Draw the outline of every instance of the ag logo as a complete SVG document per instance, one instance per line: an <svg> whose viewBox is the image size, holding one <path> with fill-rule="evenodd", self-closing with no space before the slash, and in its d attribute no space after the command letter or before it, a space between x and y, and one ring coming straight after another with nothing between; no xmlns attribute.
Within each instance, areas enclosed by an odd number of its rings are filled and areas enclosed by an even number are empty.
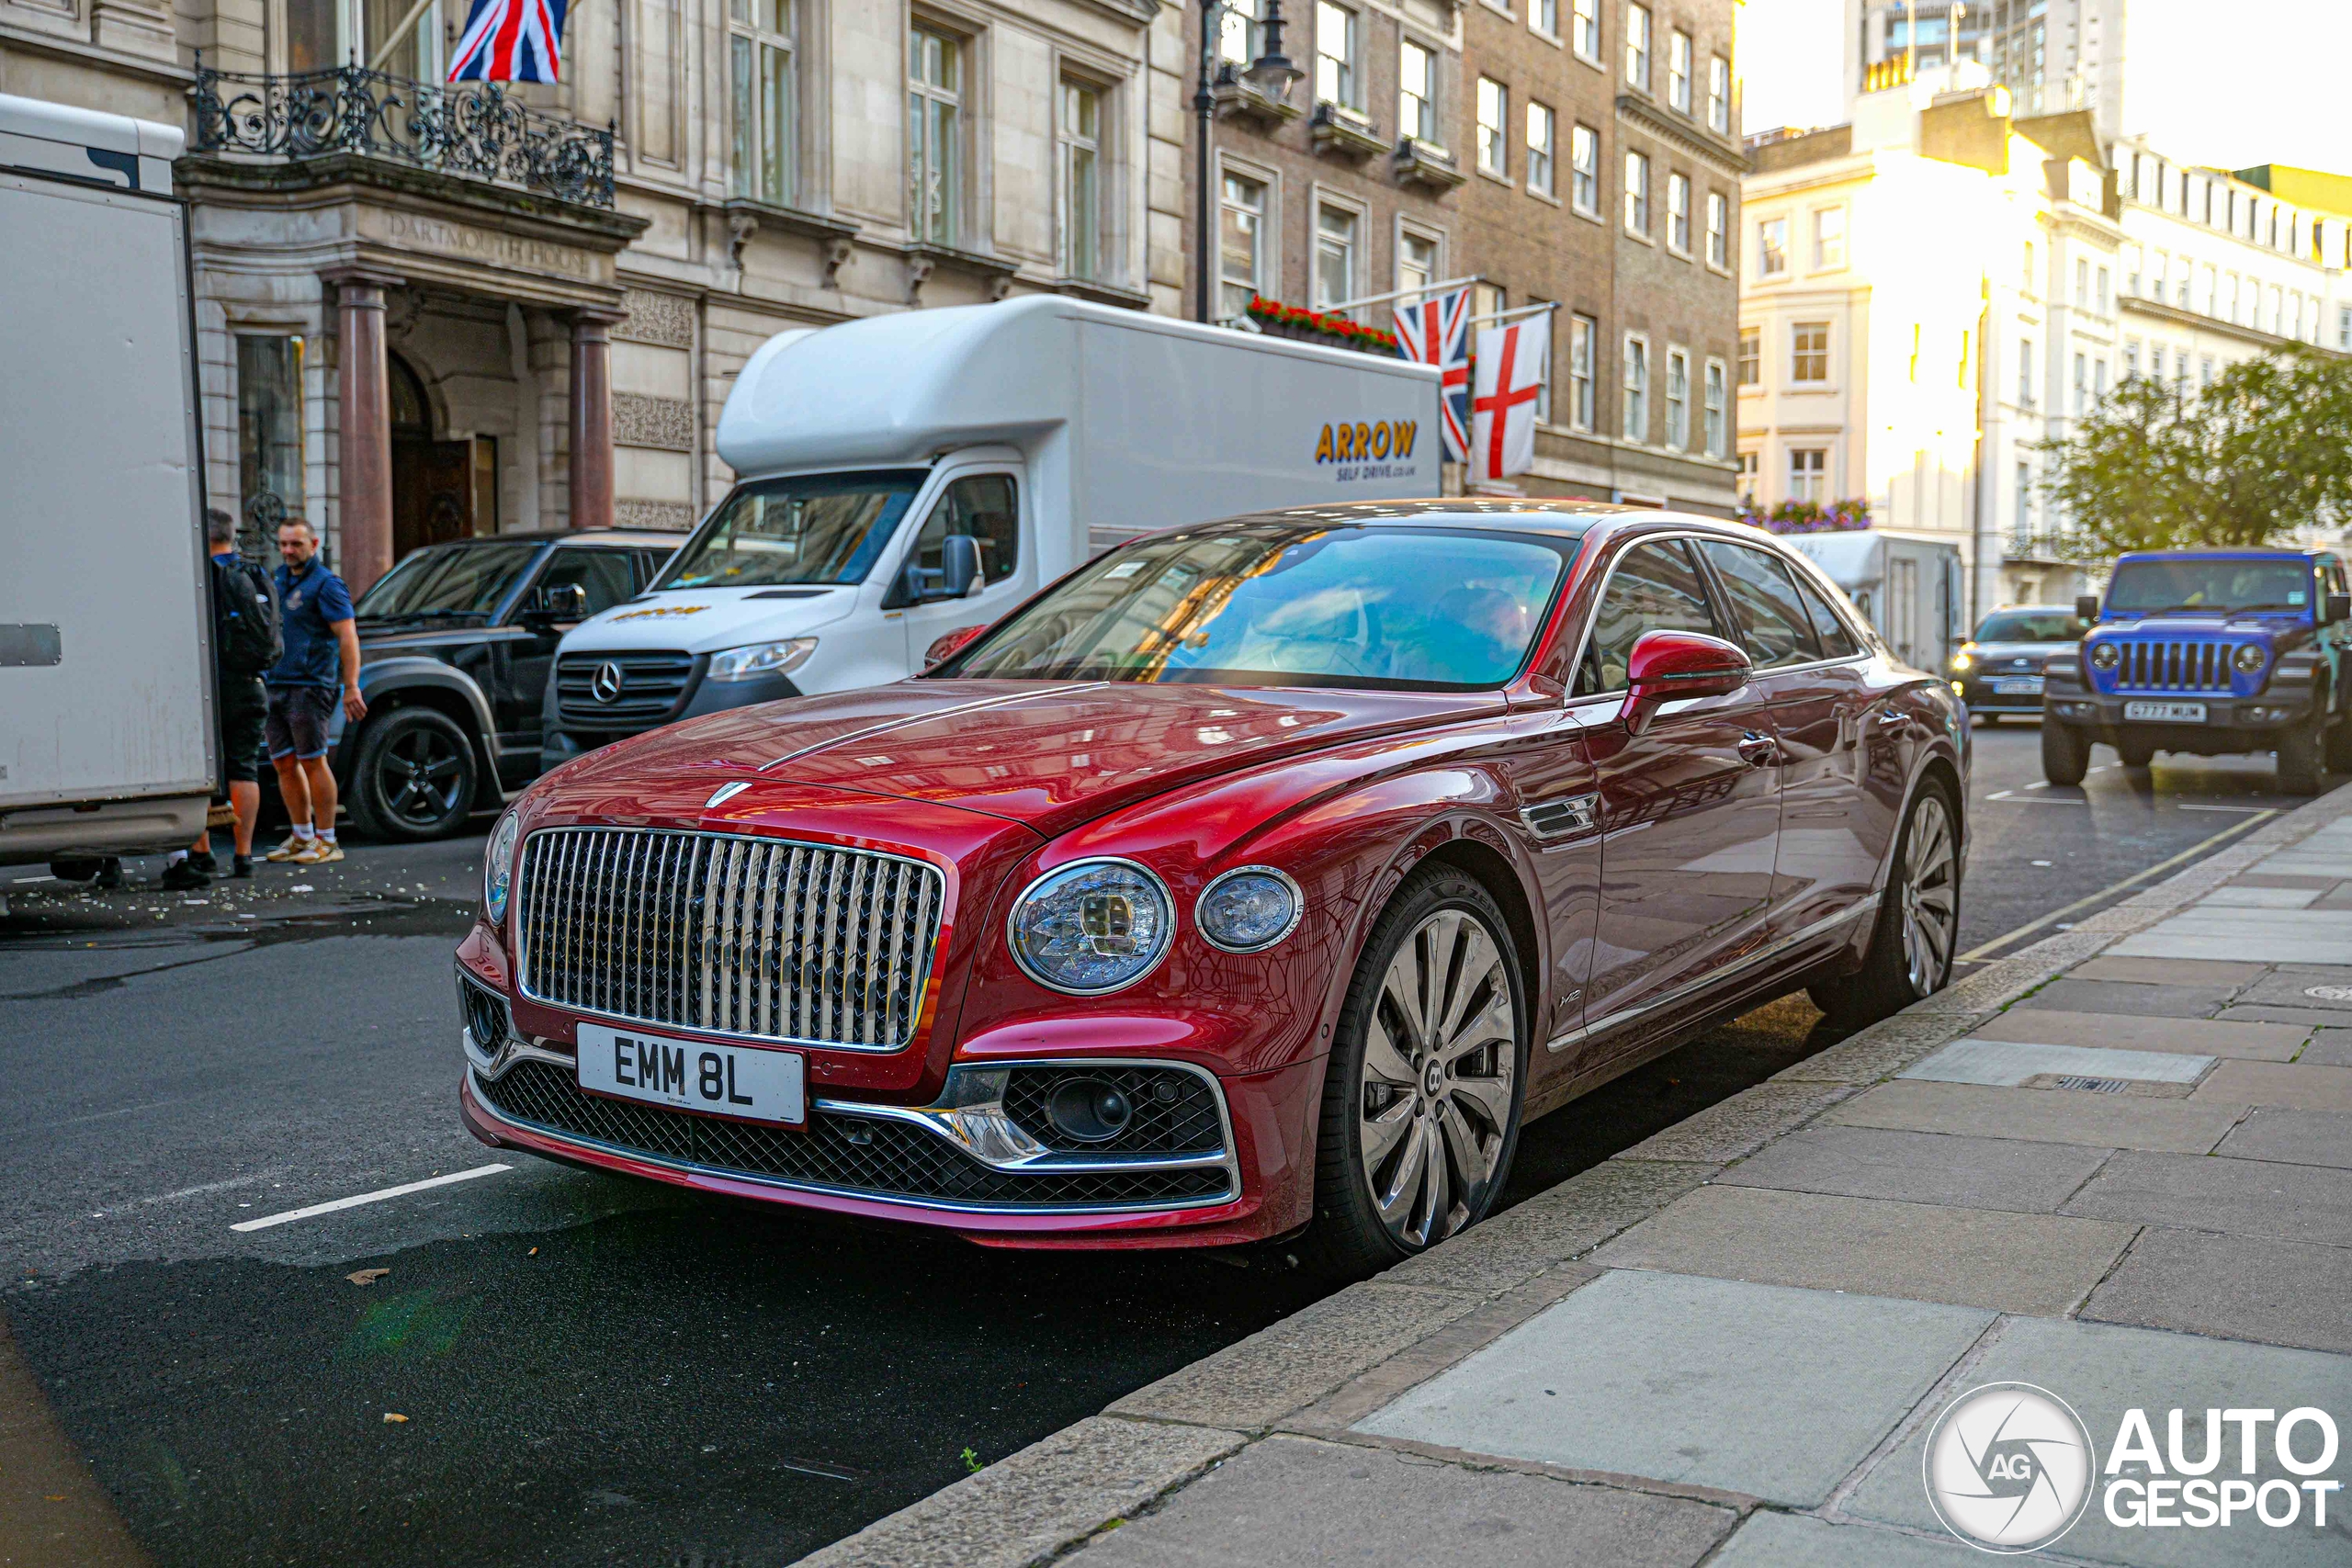
<svg viewBox="0 0 2352 1568"><path fill-rule="evenodd" d="M1981 1386L1960 1396L1941 1413L1928 1434L1923 1464L1926 1491L1939 1518L1961 1540L1987 1551L2004 1554L2028 1553L2052 1544L2072 1529L2088 1505L2096 1462L2087 1431L2073 1410L2054 1395L2031 1384L2004 1382Z"/></svg>
<svg viewBox="0 0 2352 1568"><path fill-rule="evenodd" d="M621 694L624 679L622 668L616 661L607 660L599 665L592 677L591 693L599 703L607 704L614 702Z"/></svg>

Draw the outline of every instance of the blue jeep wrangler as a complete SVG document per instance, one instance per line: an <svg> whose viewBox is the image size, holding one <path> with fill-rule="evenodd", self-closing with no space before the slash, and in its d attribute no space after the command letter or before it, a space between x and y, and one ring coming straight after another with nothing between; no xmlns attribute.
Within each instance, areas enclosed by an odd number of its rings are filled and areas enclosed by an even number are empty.
<svg viewBox="0 0 2352 1568"><path fill-rule="evenodd" d="M2094 623L2075 653L2053 658L2046 664L2041 744L2044 774L2052 784L2073 785L2083 780L2094 740L2112 744L2127 767L2144 767L2158 750L2208 755L2270 751L2276 754L2279 788L2290 794L2315 794L2324 771L2352 771L2352 589L2342 559L2334 553L2270 549L2125 554L2116 563L2103 604L2096 595L2077 600L2078 615Z"/></svg>

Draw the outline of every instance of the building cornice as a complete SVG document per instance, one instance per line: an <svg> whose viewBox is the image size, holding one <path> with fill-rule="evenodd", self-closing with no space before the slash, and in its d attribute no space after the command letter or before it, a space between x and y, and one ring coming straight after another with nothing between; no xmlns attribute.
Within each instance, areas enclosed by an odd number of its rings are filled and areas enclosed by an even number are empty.
<svg viewBox="0 0 2352 1568"><path fill-rule="evenodd" d="M1744 152L1729 142L1719 141L1693 123L1663 110L1640 94L1622 93L1616 97L1616 117L1706 163L1722 173L1736 178L1748 173L1752 165Z"/></svg>
<svg viewBox="0 0 2352 1568"><path fill-rule="evenodd" d="M2207 332L2264 349L2288 348L2314 349L2324 354L2343 357L2341 351L2253 328L2143 297L2126 295L2119 302L2123 311L2196 331Z"/></svg>
<svg viewBox="0 0 2352 1568"><path fill-rule="evenodd" d="M150 58L101 48L83 40L0 23L0 47L68 60L119 74L185 87L194 85L195 73L191 69Z"/></svg>

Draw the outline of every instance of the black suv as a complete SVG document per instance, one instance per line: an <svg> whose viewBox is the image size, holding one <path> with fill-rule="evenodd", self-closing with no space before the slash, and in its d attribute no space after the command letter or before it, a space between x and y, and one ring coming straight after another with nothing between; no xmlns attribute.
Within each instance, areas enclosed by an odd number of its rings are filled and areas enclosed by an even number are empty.
<svg viewBox="0 0 2352 1568"><path fill-rule="evenodd" d="M345 724L338 705L329 754L356 825L375 837L409 842L444 836L460 829L474 809L494 806L540 770L542 701L558 642L571 625L643 591L681 541L676 535L602 532L509 534L429 546L404 557L355 604L362 657L360 684L369 713L357 726Z"/></svg>

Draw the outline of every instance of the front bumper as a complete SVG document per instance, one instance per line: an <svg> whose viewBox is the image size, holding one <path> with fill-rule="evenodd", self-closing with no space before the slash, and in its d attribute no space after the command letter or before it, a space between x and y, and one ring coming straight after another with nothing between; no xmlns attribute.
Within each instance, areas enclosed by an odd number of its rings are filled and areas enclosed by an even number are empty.
<svg viewBox="0 0 2352 1568"><path fill-rule="evenodd" d="M662 726L732 709L797 697L806 694L786 675L764 675L739 681L714 681L703 678L699 662L684 699L669 714L652 722L599 727L560 713L556 681L549 679L543 703L540 772L544 773L578 755Z"/></svg>
<svg viewBox="0 0 2352 1568"><path fill-rule="evenodd" d="M2231 731L2266 734L2309 719L2313 710L2312 692L2307 688L2273 691L2249 698L2187 692L2125 693L2112 695L2072 690L2049 692L2042 705L2048 716L2072 725L2110 732L2125 730L2188 734ZM2202 721L2131 717L2128 705L2140 703L2194 704L2205 709Z"/></svg>
<svg viewBox="0 0 2352 1568"><path fill-rule="evenodd" d="M1981 676L1953 677L1958 694L1972 714L2022 715L2040 716L2042 710L2042 685L2039 677L1999 677L2006 682L2031 680L2031 692L2002 694L1994 690L1991 679Z"/></svg>

